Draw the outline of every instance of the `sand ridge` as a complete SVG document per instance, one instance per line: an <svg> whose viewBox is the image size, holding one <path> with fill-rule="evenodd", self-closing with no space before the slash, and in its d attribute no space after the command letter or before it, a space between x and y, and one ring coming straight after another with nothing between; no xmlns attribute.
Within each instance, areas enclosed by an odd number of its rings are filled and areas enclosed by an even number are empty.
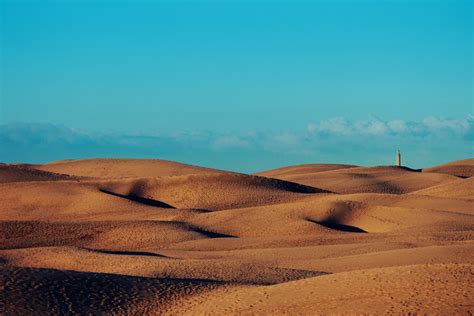
<svg viewBox="0 0 474 316"><path fill-rule="evenodd" d="M78 180L82 178L80 177L46 171L41 170L33 168L29 165L7 164L0 164L0 183L22 182L35 181L44 181L67 180Z"/></svg>
<svg viewBox="0 0 474 316"><path fill-rule="evenodd" d="M67 160L57 161L39 165L32 165L33 168L40 170L65 174L73 176L81 176L95 178L117 178L140 177L151 177L175 175L197 174L206 173L218 173L225 172L219 170L206 168L172 161L156 159L117 159L95 158L90 159L74 160Z"/></svg>
<svg viewBox="0 0 474 316"><path fill-rule="evenodd" d="M402 314L415 313L466 314L473 313L474 226L473 183L465 171L471 160L451 163L447 166L462 166L463 174L433 170L414 170L389 166L369 167L323 164L292 166L249 175L210 169L161 160L117 159L89 159L36 165L0 165L0 272L4 281L0 296L5 314L73 314L77 313L242 315L340 313Z"/></svg>
<svg viewBox="0 0 474 316"><path fill-rule="evenodd" d="M474 158L470 158L468 159L460 160L451 162L428 168L425 168L421 171L426 172L430 172L448 174L464 178L474 177Z"/></svg>
<svg viewBox="0 0 474 316"><path fill-rule="evenodd" d="M277 169L274 175L274 171L268 171L260 174L267 176L311 186L337 193L378 193L403 194L460 179L455 176L444 174L422 172L408 168L392 166L377 166L375 167L352 167L338 168L333 170L301 173L296 169L296 172L289 172L281 174Z"/></svg>

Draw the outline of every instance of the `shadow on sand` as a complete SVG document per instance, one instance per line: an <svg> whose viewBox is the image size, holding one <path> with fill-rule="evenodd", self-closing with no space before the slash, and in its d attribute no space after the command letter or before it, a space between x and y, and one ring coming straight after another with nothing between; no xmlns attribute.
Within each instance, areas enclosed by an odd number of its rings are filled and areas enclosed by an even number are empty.
<svg viewBox="0 0 474 316"><path fill-rule="evenodd" d="M132 201L152 206L156 207L165 208L171 208L175 209L176 208L166 203L156 200L145 198L138 196L131 194L133 195L125 195L113 192L103 189L99 189L100 192L114 196L123 198Z"/></svg>
<svg viewBox="0 0 474 316"><path fill-rule="evenodd" d="M105 254L120 255L144 256L148 256L166 258L172 258L167 256L155 253L150 252L138 251L132 251L112 250L102 249L82 248L88 251Z"/></svg>
<svg viewBox="0 0 474 316"><path fill-rule="evenodd" d="M306 219L309 221L313 223L321 225L327 228L346 232L363 233L368 233L368 232L358 227L349 225L341 224L331 220L315 221L316 220Z"/></svg>

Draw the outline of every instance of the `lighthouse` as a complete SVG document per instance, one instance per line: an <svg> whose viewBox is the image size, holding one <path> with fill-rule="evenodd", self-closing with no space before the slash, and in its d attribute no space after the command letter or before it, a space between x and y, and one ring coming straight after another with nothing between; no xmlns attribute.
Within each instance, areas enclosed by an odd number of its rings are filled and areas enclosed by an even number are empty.
<svg viewBox="0 0 474 316"><path fill-rule="evenodd" d="M396 160L396 164L399 168L401 165L401 155L400 150L397 151Z"/></svg>

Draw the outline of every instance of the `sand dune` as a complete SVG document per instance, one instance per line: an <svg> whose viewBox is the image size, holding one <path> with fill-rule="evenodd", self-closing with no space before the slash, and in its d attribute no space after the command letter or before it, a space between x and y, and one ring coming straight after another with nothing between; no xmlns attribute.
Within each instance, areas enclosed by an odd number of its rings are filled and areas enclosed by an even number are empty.
<svg viewBox="0 0 474 316"><path fill-rule="evenodd" d="M202 313L211 309L216 314L304 314L309 313L313 314L326 313L379 313L383 314L438 313L449 310L452 314L469 314L472 310L472 302L474 298L470 282L474 271L472 265L467 265L445 264L447 265L426 265L365 270L345 272L297 281L261 288L243 288L232 290L222 290L212 295L207 295L204 299L192 300L182 308L184 312Z"/></svg>
<svg viewBox="0 0 474 316"><path fill-rule="evenodd" d="M78 177L61 174L45 171L35 169L27 165L0 164L0 183L20 182L35 181L45 181L68 180L75 180L79 179Z"/></svg>
<svg viewBox="0 0 474 316"><path fill-rule="evenodd" d="M165 256L154 251L115 251L76 247L49 247L45 248L27 248L2 251L2 260L10 265L25 267L43 268L132 275L133 276L183 278L203 279L244 284L261 285L276 284L326 274L312 269L312 271L268 266L254 261L242 259L231 259L219 260L205 259L183 260L178 257Z"/></svg>
<svg viewBox="0 0 474 316"><path fill-rule="evenodd" d="M5 304L3 310L7 314L26 314L44 315L57 314L61 315L70 314L87 314L91 312L118 314L151 313L158 308L165 309L168 305L172 309L173 304L179 304L180 300L191 297L205 291L220 286L217 282L187 279L163 279L135 277L120 275L89 273L43 269L19 269L9 268L0 270L4 280L3 300Z"/></svg>
<svg viewBox="0 0 474 316"><path fill-rule="evenodd" d="M293 176L303 174L310 174L327 171L344 169L349 168L353 168L358 167L353 165L337 164L303 164L305 165L300 165L284 167L256 173L256 175L264 176L273 178L277 178L287 176Z"/></svg>
<svg viewBox="0 0 474 316"><path fill-rule="evenodd" d="M380 167L364 167L344 168L322 172L313 172L303 173L297 170L296 173L289 172L280 175L276 172L275 178L294 182L315 187L337 193L359 193L363 192L372 193L379 193L402 194L422 189L439 184L459 179L457 177L449 175L433 173L424 173L406 168L396 167ZM272 176L272 172L268 171L261 174Z"/></svg>
<svg viewBox="0 0 474 316"><path fill-rule="evenodd" d="M165 248L170 244L202 238L227 237L224 235L203 230L182 222L138 221L117 222L113 221L99 222L47 222L25 221L0 221L0 226L4 234L0 240L3 249L13 248L40 247L62 245L69 245L111 250L129 250L133 251L151 248Z"/></svg>
<svg viewBox="0 0 474 316"><path fill-rule="evenodd" d="M140 179L104 181L53 181L0 184L3 197L0 206L0 219L21 220L89 220L112 219L150 218L164 220L175 220L193 211L188 209L207 210L216 210L243 207L250 205L261 205L285 202L301 198L308 194L321 193L326 191L306 186L275 179L238 174L212 174L194 175Z"/></svg>
<svg viewBox="0 0 474 316"><path fill-rule="evenodd" d="M178 175L209 173L219 173L220 171L212 169L189 165L170 161L154 159L112 159L96 158L98 159L70 160L59 161L41 165L33 165L35 169L76 176L80 176L98 178L116 178L139 177L152 177Z"/></svg>
<svg viewBox="0 0 474 316"><path fill-rule="evenodd" d="M216 174L209 174L163 177L155 179L145 179L127 182L113 182L103 185L103 190L110 192L115 192L123 195L146 196L166 203L177 208L188 208L214 210L243 207L251 205L260 205L271 204L293 200L306 194L319 193L327 193L326 191L316 188L280 180L241 174L224 173Z"/></svg>
<svg viewBox="0 0 474 316"><path fill-rule="evenodd" d="M450 174L393 167L356 167L348 165L304 165L282 168L252 175L214 170L158 160L91 159L82 161L66 161L40 165L0 165L0 270L3 285L0 298L5 314L64 314L87 313L138 314L296 314L341 313L403 314L414 313L467 314L473 311L474 228L473 181ZM453 163L465 166L467 161Z"/></svg>
<svg viewBox="0 0 474 316"><path fill-rule="evenodd" d="M70 221L97 220L123 220L144 219L179 220L195 210L177 210L166 207L161 207L105 193L100 191L101 182L50 181L48 182L28 182L5 184L0 184L0 189L2 193L2 203L0 203L0 220L41 220Z"/></svg>
<svg viewBox="0 0 474 316"><path fill-rule="evenodd" d="M469 159L461 160L448 163L428 168L423 169L423 172L432 172L437 173L448 174L464 178L466 178L474 176L474 157Z"/></svg>
<svg viewBox="0 0 474 316"><path fill-rule="evenodd" d="M468 178L463 180L455 181L431 187L417 191L411 193L413 194L424 195L438 197L450 198L465 199L474 200L474 178Z"/></svg>
<svg viewBox="0 0 474 316"><path fill-rule="evenodd" d="M270 205L221 211L216 213L204 213L196 214L191 221L202 228L213 228L225 234L242 237L261 237L306 235L323 236L338 234L346 235L347 232L358 233L395 231L410 228L420 229L424 227L433 227L440 223L447 225L451 223L455 226L473 228L474 222L472 203L455 203L450 207L442 207L438 210L430 204L425 203L424 208L411 208L408 203L403 203L405 199L396 196L390 199L381 199L380 195L367 194L363 195L332 195L315 197L311 196L301 200L275 205ZM416 203L416 199L411 200Z"/></svg>

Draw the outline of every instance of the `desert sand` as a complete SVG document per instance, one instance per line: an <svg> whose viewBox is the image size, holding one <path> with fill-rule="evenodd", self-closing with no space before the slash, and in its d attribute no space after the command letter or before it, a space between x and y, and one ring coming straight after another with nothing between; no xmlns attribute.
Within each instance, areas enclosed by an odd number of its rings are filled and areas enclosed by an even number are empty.
<svg viewBox="0 0 474 316"><path fill-rule="evenodd" d="M0 314L12 315L83 314L208 314L213 315L242 314L262 315L271 314L307 315L320 314L474 314L474 159L467 159L419 170L392 166L360 167L352 165L328 164L300 165L265 171L250 175L211 169L162 160L116 159L63 160L45 164L0 164Z"/></svg>

